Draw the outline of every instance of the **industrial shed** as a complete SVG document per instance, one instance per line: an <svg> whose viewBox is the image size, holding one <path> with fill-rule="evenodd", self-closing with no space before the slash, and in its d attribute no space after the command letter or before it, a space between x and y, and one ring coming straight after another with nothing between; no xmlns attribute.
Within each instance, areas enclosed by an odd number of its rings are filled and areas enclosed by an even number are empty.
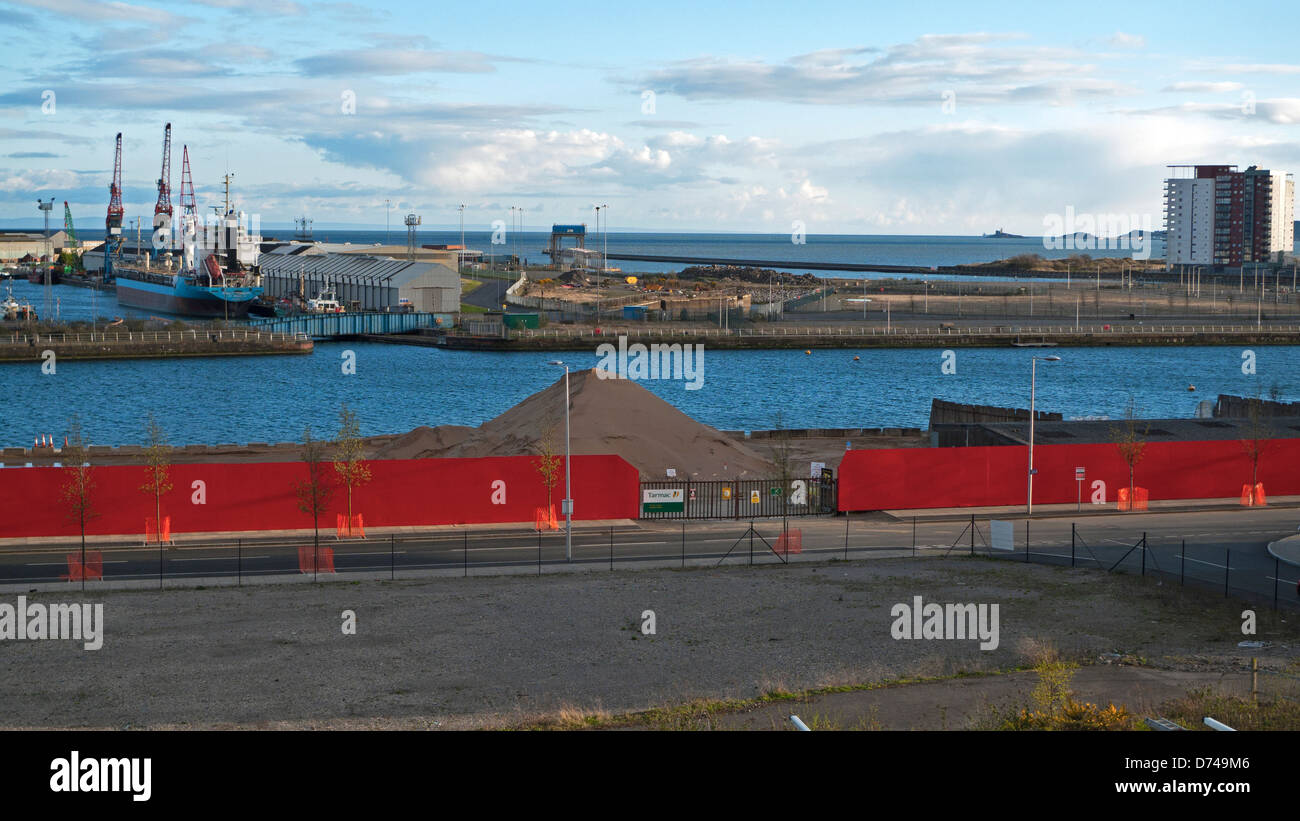
<svg viewBox="0 0 1300 821"><path fill-rule="evenodd" d="M410 261L366 254L324 252L307 245L285 245L261 254L259 265L265 295L274 298L301 296L309 300L328 288L334 290L339 301L350 310L358 302L361 310L382 311L398 309L402 299L409 300L413 310L422 312L451 313L460 310L460 281L458 273L450 267L434 262Z"/></svg>

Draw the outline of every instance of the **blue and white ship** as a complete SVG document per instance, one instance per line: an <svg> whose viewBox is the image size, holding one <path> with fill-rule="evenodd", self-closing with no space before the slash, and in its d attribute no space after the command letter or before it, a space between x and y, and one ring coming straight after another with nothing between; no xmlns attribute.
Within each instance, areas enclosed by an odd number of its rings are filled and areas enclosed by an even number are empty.
<svg viewBox="0 0 1300 821"><path fill-rule="evenodd" d="M162 270L153 270L114 266L117 298L120 305L177 315L219 318L240 318L247 315L249 307L263 293L256 267L260 253L261 236L247 230L247 216L231 208L229 196L230 175L225 176L226 197L224 211L218 212L217 218L200 225L195 214L182 216L181 234L182 250L178 270L171 270L172 254L164 253Z"/></svg>

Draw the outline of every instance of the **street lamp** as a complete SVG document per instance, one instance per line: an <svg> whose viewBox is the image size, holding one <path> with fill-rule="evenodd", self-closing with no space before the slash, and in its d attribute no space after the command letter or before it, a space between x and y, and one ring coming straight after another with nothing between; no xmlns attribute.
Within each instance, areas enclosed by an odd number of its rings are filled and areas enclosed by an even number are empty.
<svg viewBox="0 0 1300 821"><path fill-rule="evenodd" d="M572 562L572 525L573 503L571 495L570 444L570 424L569 409L570 405L569 388L569 367L564 361L554 360L547 364L564 367L565 373L565 478L566 484L565 497L562 501L562 511L565 517L566 525L566 561Z"/></svg>
<svg viewBox="0 0 1300 821"><path fill-rule="evenodd" d="M1044 357L1033 356L1031 364L1031 391L1028 469L1027 514L1032 516L1033 492L1033 479L1035 472L1033 457L1034 441L1036 386L1036 361L1061 362L1061 357L1052 355Z"/></svg>

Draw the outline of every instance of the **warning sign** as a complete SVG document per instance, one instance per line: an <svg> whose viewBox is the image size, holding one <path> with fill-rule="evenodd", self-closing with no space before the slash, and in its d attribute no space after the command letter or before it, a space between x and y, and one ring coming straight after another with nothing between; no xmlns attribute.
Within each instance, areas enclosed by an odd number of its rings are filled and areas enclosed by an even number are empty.
<svg viewBox="0 0 1300 821"><path fill-rule="evenodd" d="M760 494L758 490L752 490L750 500L752 504L759 504L761 499Z"/></svg>

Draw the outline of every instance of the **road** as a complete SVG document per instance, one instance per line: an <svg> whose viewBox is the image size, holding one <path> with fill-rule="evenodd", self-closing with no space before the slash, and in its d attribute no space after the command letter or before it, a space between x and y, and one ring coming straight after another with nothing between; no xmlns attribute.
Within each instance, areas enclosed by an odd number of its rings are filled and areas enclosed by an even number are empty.
<svg viewBox="0 0 1300 821"><path fill-rule="evenodd" d="M1279 603L1298 604L1295 587L1300 568L1277 565L1266 549L1266 543L1295 533L1300 510L1271 508L1248 510L1036 517L1029 523L1030 559L1039 562L1096 567L1152 575L1222 591L1249 598L1273 597L1276 585ZM404 572L438 570L472 572L556 568L566 564L564 532L443 532L437 534L377 536L364 540L321 539L321 547L332 549L334 569L341 575L356 571L398 577ZM788 557L774 553L783 526L780 519L757 520L751 535L748 521L646 521L635 527L599 529L579 526L573 537L573 562L592 568L646 564L779 563ZM102 550L104 580L162 580L175 583L212 578L243 580L302 572L298 550L312 542L252 538L218 544L182 544L173 547L109 546ZM909 556L915 548L918 555L971 553L970 520L910 521L879 513L839 517L791 518L788 526L802 532L802 554L791 560ZM80 553L76 544L0 552L0 584L56 583L69 574L69 557ZM1014 551L991 550L988 518L976 517L975 553L1005 560L1024 561L1025 520L1014 520Z"/></svg>

